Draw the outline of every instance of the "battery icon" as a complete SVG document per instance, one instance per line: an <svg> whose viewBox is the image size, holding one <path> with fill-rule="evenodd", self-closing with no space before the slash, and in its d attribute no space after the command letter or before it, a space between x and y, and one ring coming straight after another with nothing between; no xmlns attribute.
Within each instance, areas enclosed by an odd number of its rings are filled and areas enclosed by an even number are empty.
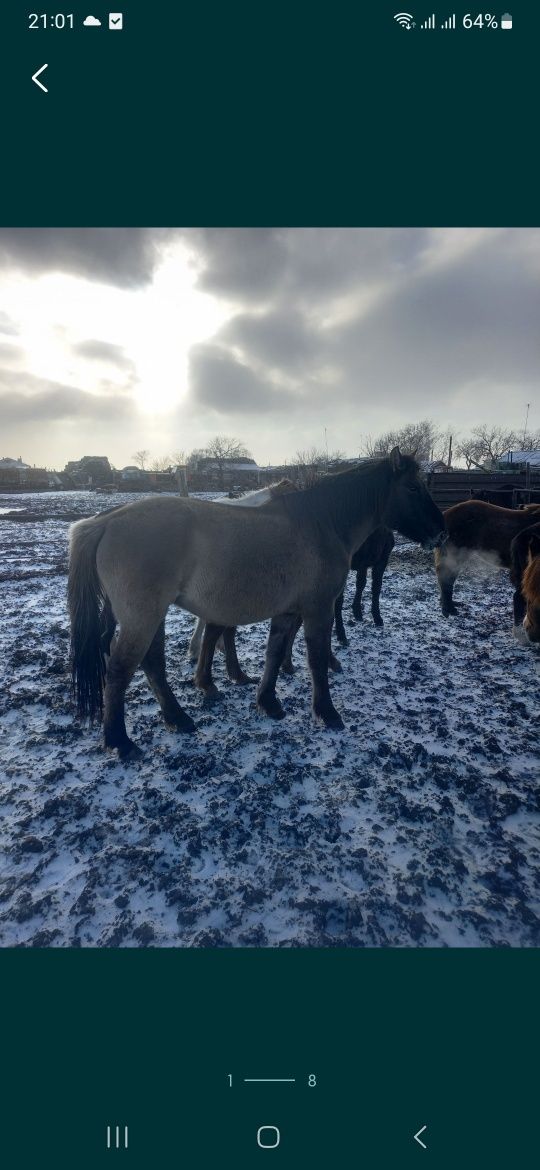
<svg viewBox="0 0 540 1170"><path fill-rule="evenodd" d="M502 14L501 23L501 29L512 29L512 17L509 13Z"/></svg>

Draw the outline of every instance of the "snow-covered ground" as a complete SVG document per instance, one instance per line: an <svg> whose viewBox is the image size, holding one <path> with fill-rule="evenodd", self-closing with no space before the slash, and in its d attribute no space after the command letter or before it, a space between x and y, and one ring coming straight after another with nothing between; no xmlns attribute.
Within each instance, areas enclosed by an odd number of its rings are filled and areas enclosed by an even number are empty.
<svg viewBox="0 0 540 1170"><path fill-rule="evenodd" d="M345 733L329 732L313 724L301 634L295 649L297 674L278 683L288 717L277 725L256 713L253 688L237 688L227 682L221 656L216 656L215 677L223 692L222 702L208 707L192 685L186 653L194 619L176 610L167 617L168 665L172 686L199 726L195 737L167 731L142 673L137 674L127 694L127 721L146 756L139 764L123 765L100 747L100 732L77 723L70 709L66 600L66 512L88 513L123 501L120 496L57 493L0 497L1 669L0 708L1 856L0 939L4 946L540 946L540 821L538 723L539 657L511 636L511 592L505 573L474 569L457 584L457 597L468 605L459 618L445 621L440 614L431 555L409 544L397 545L385 576L381 605L386 628L354 623L350 610L354 580L351 574L344 614L351 645L338 651L344 670L331 681L334 699L347 724ZM238 631L239 658L250 674L261 675L267 627L254 625ZM7 520L4 509L21 509L21 521Z"/></svg>

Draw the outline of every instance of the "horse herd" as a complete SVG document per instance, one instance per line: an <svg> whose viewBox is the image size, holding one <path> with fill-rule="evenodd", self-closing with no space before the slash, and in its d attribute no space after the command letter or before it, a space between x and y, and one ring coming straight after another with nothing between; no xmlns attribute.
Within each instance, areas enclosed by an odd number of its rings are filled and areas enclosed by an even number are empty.
<svg viewBox="0 0 540 1170"><path fill-rule="evenodd" d="M211 675L215 647L221 639L230 678L239 685L252 682L237 660L235 626L270 620L264 670L257 692L258 709L277 720L285 715L275 689L279 671L292 672L292 645L302 623L312 683L312 709L328 728L342 729L343 721L332 703L327 670L342 670L330 647L334 619L339 643L347 643L342 617L343 593L349 569L358 573L352 614L362 618L362 593L369 567L372 571L372 614L375 625L383 625L379 603L383 575L394 544L393 531L434 551L443 615L457 613L453 593L454 581L472 550L510 568L514 589L514 622L523 625L531 641L540 642L540 504L516 511L472 499L441 512L428 492L415 459L396 448L388 456L324 478L301 492L288 480L238 500L210 501L161 496L145 498L78 522L71 527L68 590L74 694L79 716L103 720L105 746L117 749L122 761L141 755L125 729L124 695L135 670L141 665L157 698L167 724L181 731L195 731L195 723L179 704L167 680L165 664L165 616L171 603L192 613L198 618L189 653L198 661L194 681L210 698L218 694Z"/></svg>

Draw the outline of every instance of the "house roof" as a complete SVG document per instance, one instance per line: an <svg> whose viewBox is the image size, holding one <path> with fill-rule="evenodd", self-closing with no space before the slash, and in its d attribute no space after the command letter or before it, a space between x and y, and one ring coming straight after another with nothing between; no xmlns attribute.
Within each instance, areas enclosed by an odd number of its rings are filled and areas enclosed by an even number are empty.
<svg viewBox="0 0 540 1170"><path fill-rule="evenodd" d="M20 459L14 459L7 457L3 457L5 458L0 459L0 467L7 469L29 469L31 466L25 463Z"/></svg>
<svg viewBox="0 0 540 1170"><path fill-rule="evenodd" d="M508 451L503 454L498 461L500 463L512 464L523 463L529 463L536 466L540 466L540 450L526 450L520 450Z"/></svg>

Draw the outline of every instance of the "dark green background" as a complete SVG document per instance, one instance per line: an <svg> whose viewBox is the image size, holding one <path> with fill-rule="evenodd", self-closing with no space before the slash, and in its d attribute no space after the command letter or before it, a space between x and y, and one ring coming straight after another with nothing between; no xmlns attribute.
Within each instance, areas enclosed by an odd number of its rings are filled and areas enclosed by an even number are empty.
<svg viewBox="0 0 540 1170"><path fill-rule="evenodd" d="M513 6L513 30L404 31L393 20L394 5L338 3L323 7L298 3L196 5L124 3L125 27L122 32L80 27L71 31L27 31L27 7L11 0L2 13L3 156L11 160L1 195L3 224L107 225L170 224L239 225L286 224L419 225L536 223L538 218L537 151L539 4ZM434 10L444 19L452 5L411 5L418 22ZM31 82L31 74L46 61L47 96ZM109 7L98 0L93 13L103 17ZM471 9L468 0L457 15Z"/></svg>
<svg viewBox="0 0 540 1170"><path fill-rule="evenodd" d="M98 1167L105 1163L168 1167L273 1165L405 1168L427 1162L438 1167L523 1166L537 1163L538 952L484 951L179 951L4 951L0 956L2 1003L2 1143L6 1166ZM540 6L512 5L514 30L406 32L393 23L391 6L335 4L321 9L297 5L192 7L136 4L128 0L125 30L27 31L27 7L12 3L3 15L1 224L5 226L201 225L537 225L537 57ZM118 1123L130 1125L130 1150L105 1151L105 1128ZM279 1124L283 1143L273 1154L255 1147L259 1124ZM300 1077L295 1086L243 1086L236 1079L250 1074ZM32 73L47 60L46 96L30 81ZM411 1136L426 1123L427 1152ZM310 1071L318 1076L315 1090L304 1085ZM412 6L418 21L434 10ZM101 17L109 8L95 5L88 10ZM434 6L441 20L451 9Z"/></svg>
<svg viewBox="0 0 540 1170"><path fill-rule="evenodd" d="M2 1136L6 1166L102 1167L106 1165L251 1168L259 1165L409 1168L428 1163L439 1168L537 1165L538 1157L538 964L525 952L274 951L80 952L3 953ZM106 1125L129 1125L129 1151L105 1149ZM278 1125L283 1137L275 1152L258 1150L256 1135L259 1125ZM242 1077L298 1077L295 1085L244 1085ZM426 1152L413 1141L413 1134L425 1124ZM307 1088L308 1074L316 1073L317 1087Z"/></svg>

